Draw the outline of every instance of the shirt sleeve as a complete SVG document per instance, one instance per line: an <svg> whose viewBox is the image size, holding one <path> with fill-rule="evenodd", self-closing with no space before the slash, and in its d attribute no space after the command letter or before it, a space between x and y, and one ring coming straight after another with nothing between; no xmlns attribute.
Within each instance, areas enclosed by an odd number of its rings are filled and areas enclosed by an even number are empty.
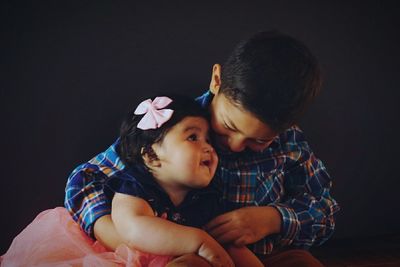
<svg viewBox="0 0 400 267"><path fill-rule="evenodd" d="M111 214L111 204L110 200L104 193L104 185L108 177L116 174L123 170L124 166L120 160L116 150L117 141L104 152L99 154L88 162L83 164L74 169L69 177L66 185L64 205L71 215L74 220L78 223L88 236L94 238L93 226L97 219L105 215Z"/></svg>
<svg viewBox="0 0 400 267"><path fill-rule="evenodd" d="M281 214L282 218L282 229L280 238L278 240L279 246L284 246L291 245L297 247L308 249L313 245L319 245L326 241L333 233L335 226L335 215L339 208L337 202L331 197L330 192L332 185L332 180L321 161L315 157L313 153L306 150L300 150L298 160L288 159L290 167L284 172L285 197L282 202L270 204L270 206L274 206Z"/></svg>
<svg viewBox="0 0 400 267"><path fill-rule="evenodd" d="M138 197L145 198L145 194L144 193L145 191L141 183L137 181L134 177L127 173L121 173L117 176L113 176L108 179L107 180L105 184L104 191L106 195L109 199L113 199L112 198L115 193L120 193Z"/></svg>

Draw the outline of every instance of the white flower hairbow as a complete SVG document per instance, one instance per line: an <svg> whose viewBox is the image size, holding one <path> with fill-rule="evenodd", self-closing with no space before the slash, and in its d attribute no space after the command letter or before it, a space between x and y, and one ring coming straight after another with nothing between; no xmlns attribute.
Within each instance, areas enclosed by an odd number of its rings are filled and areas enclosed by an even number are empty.
<svg viewBox="0 0 400 267"><path fill-rule="evenodd" d="M142 119L138 122L137 128L144 130L152 129L156 129L162 126L166 122L170 119L174 111L171 109L162 109L169 105L173 100L167 97L163 96L161 97L156 97L153 101L150 99L145 100L139 104L134 113L136 115L140 115L145 114Z"/></svg>

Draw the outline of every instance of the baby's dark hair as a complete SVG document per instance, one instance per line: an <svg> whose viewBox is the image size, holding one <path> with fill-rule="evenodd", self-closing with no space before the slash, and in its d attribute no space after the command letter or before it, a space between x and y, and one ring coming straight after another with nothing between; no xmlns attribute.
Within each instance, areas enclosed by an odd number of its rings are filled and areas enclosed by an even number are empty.
<svg viewBox="0 0 400 267"><path fill-rule="evenodd" d="M220 92L240 107L254 114L259 119L268 125L276 132L282 132L296 122L318 93L321 86L321 75L319 66L316 59L305 45L293 38L277 31L265 31L256 34L250 38L239 43L222 67Z"/></svg>
<svg viewBox="0 0 400 267"><path fill-rule="evenodd" d="M155 129L144 130L137 128L138 122L142 119L144 115L135 115L134 112L137 106L126 116L122 123L120 130L120 141L117 150L121 159L125 165L130 166L133 164L144 164L142 155L147 154L152 159L156 159L157 157L151 146L157 142L161 142L170 129L186 117L190 116L197 117L202 117L209 121L209 115L206 109L202 108L192 97L175 94L163 95L172 99L172 101L165 109L171 109L174 111L172 117L159 128ZM156 96L149 98L153 101Z"/></svg>

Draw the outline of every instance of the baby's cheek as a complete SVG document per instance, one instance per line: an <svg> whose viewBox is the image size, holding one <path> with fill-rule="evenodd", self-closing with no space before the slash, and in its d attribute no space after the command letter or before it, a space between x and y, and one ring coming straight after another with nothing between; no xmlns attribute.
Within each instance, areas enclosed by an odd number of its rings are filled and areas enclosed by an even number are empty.
<svg viewBox="0 0 400 267"><path fill-rule="evenodd" d="M182 155L179 162L181 162L182 166L186 169L187 172L193 172L198 164L195 163L199 161L196 161L196 160L192 158L187 155Z"/></svg>
<svg viewBox="0 0 400 267"><path fill-rule="evenodd" d="M213 166L213 168L214 173L216 169L219 161L219 159L216 153L214 153L213 158L213 164L212 168Z"/></svg>

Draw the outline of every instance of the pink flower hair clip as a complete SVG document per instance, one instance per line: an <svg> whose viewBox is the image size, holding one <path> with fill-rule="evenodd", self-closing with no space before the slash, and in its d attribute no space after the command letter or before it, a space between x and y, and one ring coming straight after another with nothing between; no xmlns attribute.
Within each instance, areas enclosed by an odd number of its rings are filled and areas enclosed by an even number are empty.
<svg viewBox="0 0 400 267"><path fill-rule="evenodd" d="M164 96L156 97L153 101L149 99L143 101L139 104L134 112L135 115L144 115L142 119L138 122L137 128L144 130L152 129L156 129L160 127L171 118L174 111L171 109L163 109L167 106L172 102L172 99Z"/></svg>

